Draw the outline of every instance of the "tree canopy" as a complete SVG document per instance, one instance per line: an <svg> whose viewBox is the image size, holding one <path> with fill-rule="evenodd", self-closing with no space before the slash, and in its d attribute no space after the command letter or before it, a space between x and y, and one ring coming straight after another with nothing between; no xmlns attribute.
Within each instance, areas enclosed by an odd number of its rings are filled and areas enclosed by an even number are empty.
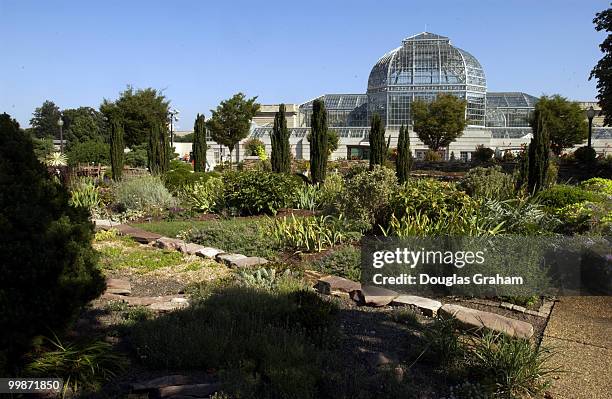
<svg viewBox="0 0 612 399"><path fill-rule="evenodd" d="M612 7L608 9L596 14L593 22L597 31L603 31L609 34L599 46L604 55L591 72L589 80L596 77L598 93L597 98L604 114L604 124L608 126L612 126Z"/></svg>
<svg viewBox="0 0 612 399"><path fill-rule="evenodd" d="M90 107L80 107L75 109L67 109L62 111L62 117L64 122L63 131L63 136L67 143L67 149L74 145L88 141L97 141L108 142L110 132L105 124L104 117L100 112Z"/></svg>
<svg viewBox="0 0 612 399"><path fill-rule="evenodd" d="M583 111L578 103L570 101L559 95L543 96L537 101L534 112L530 121L530 125L534 131L536 131L539 117L541 113L545 118L546 129L550 142L551 149L556 155L560 155L564 149L569 148L582 143L586 140L588 133L588 128Z"/></svg>
<svg viewBox="0 0 612 399"><path fill-rule="evenodd" d="M436 151L447 146L461 136L467 124L465 117L466 102L451 94L440 94L436 99L429 103L419 100L412 102L412 118L413 128L420 140L432 150Z"/></svg>
<svg viewBox="0 0 612 399"><path fill-rule="evenodd" d="M59 138L59 130L58 121L61 115L59 107L53 102L49 100L46 100L41 107L36 108L33 113L33 116L30 121L31 130L36 138L44 138L48 137Z"/></svg>
<svg viewBox="0 0 612 399"><path fill-rule="evenodd" d="M153 88L139 89L135 90L129 85L124 92L120 93L120 97L114 102L105 99L101 105L100 110L108 120L115 120L122 124L124 131L125 146L131 147L148 142L149 134L156 124L166 125L168 117L169 102L161 92Z"/></svg>
<svg viewBox="0 0 612 399"><path fill-rule="evenodd" d="M207 127L210 129L211 137L216 143L228 147L230 152L230 159L234 148L241 140L247 137L249 133L251 120L259 110L260 106L256 101L257 97L247 99L243 93L239 93L226 100L222 101L216 110L211 110L212 116L207 122Z"/></svg>

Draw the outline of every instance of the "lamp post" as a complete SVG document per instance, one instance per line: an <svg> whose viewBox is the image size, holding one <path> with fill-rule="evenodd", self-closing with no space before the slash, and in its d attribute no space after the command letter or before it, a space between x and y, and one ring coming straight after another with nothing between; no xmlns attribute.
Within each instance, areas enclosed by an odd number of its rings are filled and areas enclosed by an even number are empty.
<svg viewBox="0 0 612 399"><path fill-rule="evenodd" d="M171 147L173 147L173 141L174 137L173 132L173 123L174 121L178 121L179 119L177 116L180 112L174 108L173 108L168 111L168 112L170 120L170 135Z"/></svg>
<svg viewBox="0 0 612 399"><path fill-rule="evenodd" d="M63 127L64 123L61 117L62 116L60 116L57 122L58 127L59 125L60 141L60 153L63 154Z"/></svg>
<svg viewBox="0 0 612 399"><path fill-rule="evenodd" d="M591 105L587 110L586 112L589 123L588 138L588 147L591 148L592 134L592 122L596 112Z"/></svg>

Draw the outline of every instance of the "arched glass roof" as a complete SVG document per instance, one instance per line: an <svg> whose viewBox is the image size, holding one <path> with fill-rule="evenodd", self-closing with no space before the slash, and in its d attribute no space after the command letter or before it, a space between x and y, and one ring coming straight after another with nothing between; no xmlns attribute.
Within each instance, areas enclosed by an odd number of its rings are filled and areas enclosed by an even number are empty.
<svg viewBox="0 0 612 399"><path fill-rule="evenodd" d="M486 99L487 108L534 108L537 100L537 97L521 92L487 92Z"/></svg>

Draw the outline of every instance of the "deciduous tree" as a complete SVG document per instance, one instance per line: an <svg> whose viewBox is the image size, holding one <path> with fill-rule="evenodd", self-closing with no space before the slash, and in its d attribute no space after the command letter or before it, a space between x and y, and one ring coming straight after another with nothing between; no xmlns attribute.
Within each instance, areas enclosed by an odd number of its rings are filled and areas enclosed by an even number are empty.
<svg viewBox="0 0 612 399"><path fill-rule="evenodd" d="M414 101L411 106L412 108L412 117L413 129L421 141L428 146L431 150L436 152L448 146L463 134L463 131L467 124L465 116L466 108L466 102L451 94L440 94L436 99L429 103L419 100Z"/></svg>
<svg viewBox="0 0 612 399"><path fill-rule="evenodd" d="M31 129L35 137L40 138L52 137L53 138L59 138L59 130L58 121L61 115L59 107L53 102L49 100L46 100L41 107L36 108L33 113L33 116L30 121Z"/></svg>
<svg viewBox="0 0 612 399"><path fill-rule="evenodd" d="M607 36L599 46L604 55L591 72L589 80L596 77L598 93L597 98L604 114L604 123L608 126L612 126L612 8L608 8L607 10L597 13L593 21L596 30L606 32Z"/></svg>
<svg viewBox="0 0 612 399"><path fill-rule="evenodd" d="M240 141L247 137L249 133L251 120L259 110L260 106L256 101L257 97L247 99L243 93L238 93L229 99L221 102L219 106L215 110L211 110L212 116L207 122L207 126L210 130L212 139L217 143L228 147L230 154L230 163L231 163L233 150Z"/></svg>

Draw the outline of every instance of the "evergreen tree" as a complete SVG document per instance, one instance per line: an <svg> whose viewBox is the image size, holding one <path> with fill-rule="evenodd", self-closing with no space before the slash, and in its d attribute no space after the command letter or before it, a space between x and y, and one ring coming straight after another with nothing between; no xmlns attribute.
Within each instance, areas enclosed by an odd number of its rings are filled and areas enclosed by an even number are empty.
<svg viewBox="0 0 612 399"><path fill-rule="evenodd" d="M546 113L538 110L536 106L535 116L537 123L536 128L533 133L533 137L529 145L528 158L528 189L531 194L536 193L543 189L545 186L549 163L550 139L546 123Z"/></svg>
<svg viewBox="0 0 612 399"><path fill-rule="evenodd" d="M397 149L396 166L396 172L399 182L402 183L408 180L408 179L413 162L410 146L409 129L403 125L401 125L399 133L399 137Z"/></svg>
<svg viewBox="0 0 612 399"><path fill-rule="evenodd" d="M149 137L148 162L149 171L153 174L163 174L169 169L169 154L170 152L167 134L164 128L159 124L154 124Z"/></svg>
<svg viewBox="0 0 612 399"><path fill-rule="evenodd" d="M369 136L370 150L370 170L373 170L375 165L383 165L385 159L386 153L385 130L380 117L376 112L372 117L371 128Z"/></svg>
<svg viewBox="0 0 612 399"><path fill-rule="evenodd" d="M271 139L272 148L271 159L272 170L275 172L284 173L290 173L291 169L289 137L290 133L287 127L287 123L285 115L285 105L280 103L279 110L275 115L275 116Z"/></svg>
<svg viewBox="0 0 612 399"><path fill-rule="evenodd" d="M110 148L110 155L112 171L112 176L113 180L117 181L121 179L122 175L123 168L124 162L124 133L122 125L118 121L114 120L111 125Z"/></svg>
<svg viewBox="0 0 612 399"><path fill-rule="evenodd" d="M311 179L314 184L324 182L326 174L328 154L327 114L323 100L318 99L313 102L313 111L311 119L310 163Z"/></svg>
<svg viewBox="0 0 612 399"><path fill-rule="evenodd" d="M195 121L194 128L194 137L193 141L192 148L194 163L194 172L206 172L206 155L207 151L205 119L204 115L198 114Z"/></svg>

